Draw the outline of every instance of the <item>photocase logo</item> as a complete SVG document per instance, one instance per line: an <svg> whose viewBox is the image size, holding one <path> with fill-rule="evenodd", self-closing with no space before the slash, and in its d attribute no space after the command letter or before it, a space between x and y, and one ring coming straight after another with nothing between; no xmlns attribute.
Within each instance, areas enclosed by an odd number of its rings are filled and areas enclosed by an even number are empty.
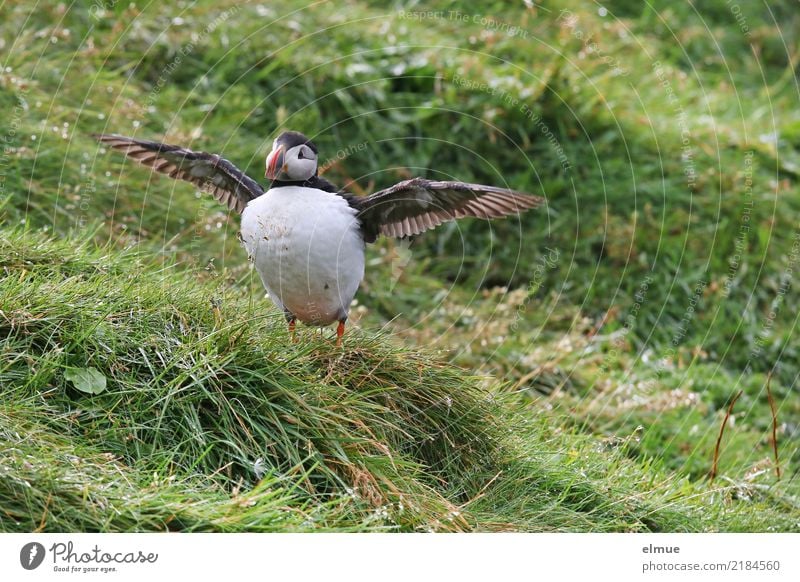
<svg viewBox="0 0 800 582"><path fill-rule="evenodd" d="M23 546L20 552L20 562L23 568L27 570L33 570L40 566L45 557L45 549L43 545L37 542L30 542Z"/></svg>

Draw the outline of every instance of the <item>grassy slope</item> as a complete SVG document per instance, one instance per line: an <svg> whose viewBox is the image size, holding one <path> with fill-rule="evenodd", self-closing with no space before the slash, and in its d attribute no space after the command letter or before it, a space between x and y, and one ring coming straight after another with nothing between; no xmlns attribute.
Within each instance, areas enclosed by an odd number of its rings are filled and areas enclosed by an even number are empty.
<svg viewBox="0 0 800 582"><path fill-rule="evenodd" d="M6 232L0 264L7 274L1 285L3 357L0 379L5 390L0 426L5 443L1 460L0 501L2 530L264 530L345 529L462 530L466 529L683 530L794 528L794 517L780 512L780 492L751 491L757 498L742 502L740 489L726 486L713 492L662 472L657 466L625 459L630 443L605 443L557 427L546 414L524 419L504 399L491 398L477 380L417 352L392 347L382 338L360 333L351 336L345 353L307 329L301 343L291 345L278 315L260 316L247 295L233 293L218 281L200 283L190 274L159 270L136 254ZM110 390L96 397L77 392L63 373L71 366L93 366L108 378ZM208 301L210 297L223 299L217 312Z"/></svg>
<svg viewBox="0 0 800 582"><path fill-rule="evenodd" d="M396 16L387 34L384 8L352 2L359 26L329 3L306 11L202 2L179 13L159 6L134 9L121 2L97 20L87 11L3 5L4 71L0 71L0 103L11 114L0 121L7 148L3 158L4 278L3 365L3 431L16 444L3 476L4 528L151 529L427 528L440 529L797 529L797 465L800 413L794 382L800 363L792 346L797 290L778 293L791 259L797 197L797 86L787 67L793 44L791 12L750 8L747 13L756 59L724 7L642 9L637 2L608 4L624 21L604 19L575 3L571 27L557 14L496 7L484 13L521 26L528 34L511 37L447 18L421 21ZM222 152L257 175L262 155L278 125L307 131L333 160L330 177L340 183L385 184L405 175L397 166L452 169L460 178L500 183L548 195L548 213L490 225L474 222L440 229L407 248L387 241L375 251L358 312L365 330L388 325L398 341L361 334L347 360L309 333L303 348L288 346L278 321L262 316L265 304L235 240L236 219L182 185L151 176L99 151L87 133L103 130L156 137ZM768 408L763 375L774 366L786 479L777 484L771 476ZM716 493L702 482L726 403L738 388L746 390L725 443ZM112 380L110 394L88 398L68 389L62 371L69 365L96 365ZM689 119L697 180L687 188L679 125L661 80L667 79ZM434 356L506 382L474 379L391 345L414 342L447 350ZM555 135L571 166L565 172L555 150L508 95L528 105ZM747 172L755 183L749 238L737 248ZM577 31L594 34L602 53L583 51ZM255 489L252 465L260 456L271 470ZM460 86L457 78L498 84L495 93ZM73 235L69 243L48 243L36 231ZM616 57L629 74L615 77L602 55ZM698 281L704 282L688 324L684 321ZM436 402L425 398L457 402L456 420ZM753 350L767 320L772 324L762 350ZM215 321L210 299L221 298L224 316ZM445 439L426 449L424 435ZM483 402L487 386L500 404ZM664 64L662 79L655 76L653 61ZM96 252L87 239L110 245ZM647 281L645 300L633 299ZM407 414L397 423L394 404ZM264 400L265 384L278 391ZM740 375L747 362L757 374ZM98 289L110 298L97 305Z"/></svg>

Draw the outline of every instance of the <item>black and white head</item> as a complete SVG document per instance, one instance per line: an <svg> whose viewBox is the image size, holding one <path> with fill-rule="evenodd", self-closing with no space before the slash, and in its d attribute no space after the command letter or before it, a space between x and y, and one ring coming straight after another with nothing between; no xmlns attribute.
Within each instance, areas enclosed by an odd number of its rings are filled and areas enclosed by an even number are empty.
<svg viewBox="0 0 800 582"><path fill-rule="evenodd" d="M299 132L288 131L283 133L274 140L272 151L267 155L265 177L270 180L287 181L305 181L317 175L318 169L318 150L311 140Z"/></svg>

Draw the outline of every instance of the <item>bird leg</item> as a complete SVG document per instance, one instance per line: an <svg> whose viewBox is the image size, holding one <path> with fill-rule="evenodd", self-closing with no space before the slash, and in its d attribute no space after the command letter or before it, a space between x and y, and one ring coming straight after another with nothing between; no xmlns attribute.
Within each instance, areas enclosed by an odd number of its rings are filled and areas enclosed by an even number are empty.
<svg viewBox="0 0 800 582"><path fill-rule="evenodd" d="M342 346L342 338L344 334L345 328L345 320L340 320L336 331L337 337L336 344L337 348Z"/></svg>
<svg viewBox="0 0 800 582"><path fill-rule="evenodd" d="M286 316L291 343L297 343L296 328L296 318L293 316L287 313Z"/></svg>

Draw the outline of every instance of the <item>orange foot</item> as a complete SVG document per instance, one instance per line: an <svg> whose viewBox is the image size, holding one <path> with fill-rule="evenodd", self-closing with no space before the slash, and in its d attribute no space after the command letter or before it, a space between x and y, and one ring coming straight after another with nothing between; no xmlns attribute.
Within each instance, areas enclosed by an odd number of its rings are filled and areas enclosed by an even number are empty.
<svg viewBox="0 0 800 582"><path fill-rule="evenodd" d="M291 341L291 343L297 343L296 328L296 320L293 319L288 321L288 327L290 335Z"/></svg>
<svg viewBox="0 0 800 582"><path fill-rule="evenodd" d="M344 334L345 328L345 320L340 320L337 329L337 335L336 346L341 348L342 344L342 338Z"/></svg>

